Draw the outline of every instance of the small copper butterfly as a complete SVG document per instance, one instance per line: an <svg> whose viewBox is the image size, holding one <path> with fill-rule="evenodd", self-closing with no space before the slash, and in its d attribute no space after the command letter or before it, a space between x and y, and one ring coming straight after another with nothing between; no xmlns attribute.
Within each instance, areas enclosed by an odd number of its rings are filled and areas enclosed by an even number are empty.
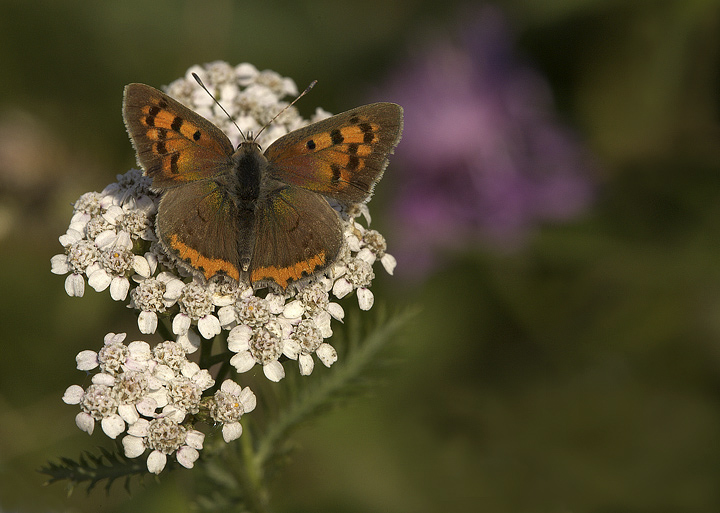
<svg viewBox="0 0 720 513"><path fill-rule="evenodd" d="M156 220L156 233L165 250L206 279L224 274L240 282L258 287L269 285L286 289L288 285L321 272L337 260L344 241L340 216L328 202L329 198L346 207L367 201L382 176L390 155L400 140L403 124L403 109L394 103L376 103L356 108L291 132L275 141L263 152L251 134L235 148L222 130L203 117L162 92L148 85L134 83L126 86L124 93L123 117L140 165L152 180L152 189L161 194Z"/></svg>

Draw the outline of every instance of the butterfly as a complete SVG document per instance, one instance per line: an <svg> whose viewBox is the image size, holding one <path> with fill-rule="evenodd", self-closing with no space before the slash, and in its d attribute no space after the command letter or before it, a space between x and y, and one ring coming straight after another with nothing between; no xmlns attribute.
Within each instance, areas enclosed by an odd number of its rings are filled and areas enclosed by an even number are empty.
<svg viewBox="0 0 720 513"><path fill-rule="evenodd" d="M161 195L156 218L156 234L165 251L207 280L222 274L252 287L275 286L285 290L289 285L322 272L336 261L344 244L343 229L339 214L329 203L328 198L345 208L368 201L388 162L388 158L400 140L403 126L403 109L394 103L377 103L361 106L288 133L271 144L264 152L251 133L235 148L222 130L203 117L157 89L144 84L134 83L124 87L123 117L140 165L152 180L151 189Z"/></svg>

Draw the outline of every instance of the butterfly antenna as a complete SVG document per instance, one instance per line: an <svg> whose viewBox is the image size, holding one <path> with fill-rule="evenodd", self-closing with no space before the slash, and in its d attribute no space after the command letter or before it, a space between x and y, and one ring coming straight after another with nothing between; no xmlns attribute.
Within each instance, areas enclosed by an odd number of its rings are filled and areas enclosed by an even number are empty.
<svg viewBox="0 0 720 513"><path fill-rule="evenodd" d="M245 141L247 137L239 127L235 121L229 114L226 110L208 89L197 74L193 72L192 75L196 81L221 109L236 127Z"/></svg>
<svg viewBox="0 0 720 513"><path fill-rule="evenodd" d="M254 139L257 140L260 134L276 119L289 108L294 105L297 101L310 91L316 84L318 80L313 80L302 93L301 93L288 105L280 111L267 123L254 135Z"/></svg>

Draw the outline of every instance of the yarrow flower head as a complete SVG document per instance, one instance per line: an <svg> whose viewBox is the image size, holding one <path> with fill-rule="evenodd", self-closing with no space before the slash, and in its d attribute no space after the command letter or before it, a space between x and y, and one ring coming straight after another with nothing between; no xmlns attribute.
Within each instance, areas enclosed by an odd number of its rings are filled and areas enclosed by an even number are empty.
<svg viewBox="0 0 720 513"><path fill-rule="evenodd" d="M168 455L174 455L181 465L191 468L198 457L205 435L194 427L200 419L212 419L214 423L222 424L223 436L228 442L239 437L242 431L239 421L241 416L252 411L256 403L255 396L249 388L243 388L227 379L217 393L206 397L205 393L216 383L209 372L188 360L183 345L173 341L166 341L151 348L145 341L135 341L125 345L125 334L108 333L101 351L82 351L76 358L78 369L83 371L98 370L92 377L92 383L84 389L78 385L69 386L63 397L65 403L79 405L81 410L76 417L77 427L91 434L98 420L105 435L113 439L125 433L122 442L127 458L139 457L148 451L147 466L150 472L158 473L165 467Z"/></svg>
<svg viewBox="0 0 720 513"><path fill-rule="evenodd" d="M244 388L231 380L225 380L222 384L220 389L215 394L210 404L210 414L213 420L219 423L223 424L222 430L224 441L229 442L241 436L242 432L242 426L239 421L242 415L251 411L256 407L256 397L248 387Z"/></svg>
<svg viewBox="0 0 720 513"><path fill-rule="evenodd" d="M362 217L369 223L369 210L365 204L348 206L332 205L338 211L343 229L344 245L337 260L321 273L293 283L284 290L266 286L259 288L221 276L207 280L197 271L165 252L155 232L156 217L161 194L152 189L152 179L133 168L101 191L85 193L76 201L68 230L59 240L65 250L51 259L51 271L65 276L65 290L71 296L83 296L86 283L98 292L108 290L115 301L128 301L128 306L138 312L138 327L142 334L155 334L161 322L170 328L182 350L189 353L198 349L203 342L222 334L228 338L228 349L235 353L230 362L241 374L260 364L268 380L279 381L285 374L283 360L297 360L299 373L306 375L312 373L315 358L329 367L337 360L337 353L328 340L332 334L332 319L342 321L345 309L336 301L355 292L360 309L369 311L375 300L370 288L375 275L373 265L378 261L390 275L395 269L395 259L389 254L383 236L357 221ZM256 133L278 113L283 113L263 131L259 143L265 148L278 138L309 123L329 117L329 113L320 109L308 120L302 118L294 107L283 110L298 92L294 82L272 71L260 71L250 64L230 65L222 61L190 68L185 77L172 82L166 89L167 94L211 121L225 132L235 146L243 140L234 123L246 133ZM147 361L155 361L152 385L162 381L166 367L175 374L179 370L151 358L142 364L122 352L122 340L106 350L108 357L86 354L82 358L86 367L96 364L104 375L114 377L127 371L146 372ZM105 409L94 410L89 404L82 424L88 429L91 420L114 418L114 433L121 427L113 412L112 402L108 402ZM231 120L193 78L196 73L231 116ZM105 400L104 389L91 392ZM176 411L192 412L192 408L182 407ZM169 384L161 388L167 393Z"/></svg>
<svg viewBox="0 0 720 513"><path fill-rule="evenodd" d="M591 200L593 166L587 150L576 141L577 137L556 119L548 83L538 72L517 57L505 19L498 7L486 6L469 12L451 37L437 38L416 46L417 52L391 76L386 85L380 89L382 96L402 104L406 111L403 140L393 160L393 176L397 177L398 192L394 197L393 220L397 222L398 254L405 271L421 274L432 268L443 251L461 249L478 242L497 247L512 248L523 242L531 228L541 222L567 220L579 214Z"/></svg>

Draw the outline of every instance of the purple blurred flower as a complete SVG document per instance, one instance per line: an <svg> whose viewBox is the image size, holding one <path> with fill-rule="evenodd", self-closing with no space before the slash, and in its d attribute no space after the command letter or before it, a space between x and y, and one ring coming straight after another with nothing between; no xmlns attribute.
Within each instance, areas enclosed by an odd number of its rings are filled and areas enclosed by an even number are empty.
<svg viewBox="0 0 720 513"><path fill-rule="evenodd" d="M396 236L398 247L392 250L400 263L398 270L425 271L434 264L438 250L463 248L474 242L484 242L490 246L514 247L524 240L532 227L543 220L566 220L578 214L589 203L591 195L591 167L587 152L555 118L549 88L543 77L516 57L504 17L496 8L484 7L459 32L456 43L448 39L436 42L398 71L384 88L382 96L403 105L405 112L405 132L391 165L398 187L393 215L399 224Z"/></svg>

